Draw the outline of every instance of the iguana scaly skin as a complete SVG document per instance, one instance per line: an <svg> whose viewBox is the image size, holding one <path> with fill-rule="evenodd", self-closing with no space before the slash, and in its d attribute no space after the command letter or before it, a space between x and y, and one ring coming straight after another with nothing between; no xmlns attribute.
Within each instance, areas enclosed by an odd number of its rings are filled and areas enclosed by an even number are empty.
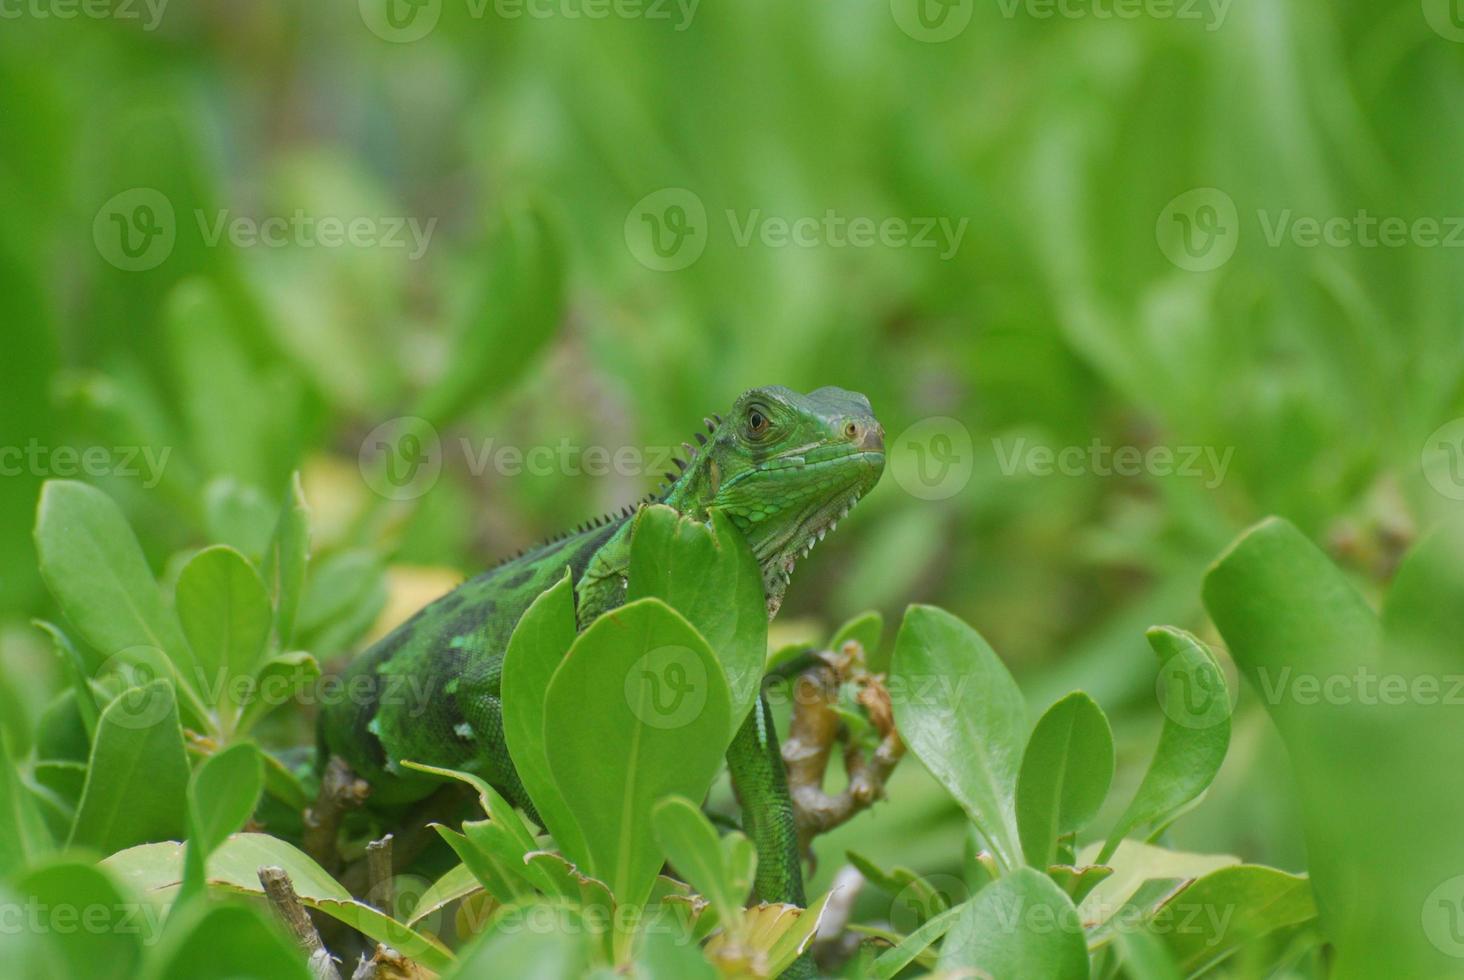
<svg viewBox="0 0 1464 980"><path fill-rule="evenodd" d="M503 734L500 685L504 652L515 625L533 600L570 570L574 582L578 627L624 602L634 508L627 508L480 574L429 605L355 659L341 680L350 697L328 706L321 716L322 741L371 784L374 801L405 803L428 795L441 783L399 765L403 759L480 774L517 805L534 812L509 758ZM760 564L769 617L777 612L795 565L880 478L884 463L883 431L864 396L829 386L804 395L780 386L744 392L725 419L708 420L709 434L668 488L642 503L659 502L703 522L712 507L722 510L741 531ZM756 889L761 899L805 905L794 817L776 736L766 702L757 704L727 752L729 767L743 807L744 826L759 852Z"/></svg>

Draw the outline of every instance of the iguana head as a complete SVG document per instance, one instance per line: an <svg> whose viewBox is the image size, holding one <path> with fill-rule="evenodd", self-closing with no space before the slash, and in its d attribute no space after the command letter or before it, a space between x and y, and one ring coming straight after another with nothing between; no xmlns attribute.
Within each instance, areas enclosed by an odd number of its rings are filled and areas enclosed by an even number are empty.
<svg viewBox="0 0 1464 980"><path fill-rule="evenodd" d="M680 511L705 519L708 508L720 508L744 534L762 569L770 613L777 609L797 560L806 555L880 478L884 465L884 431L863 394L826 386L804 395L778 385L749 390L738 398L727 416L708 419L709 436L662 499Z"/></svg>

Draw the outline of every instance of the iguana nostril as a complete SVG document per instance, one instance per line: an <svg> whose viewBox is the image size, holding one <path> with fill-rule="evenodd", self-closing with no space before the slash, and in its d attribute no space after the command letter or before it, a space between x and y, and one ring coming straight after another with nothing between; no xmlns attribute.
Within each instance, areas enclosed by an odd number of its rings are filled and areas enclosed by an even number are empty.
<svg viewBox="0 0 1464 980"><path fill-rule="evenodd" d="M879 452L884 452L884 431L882 425L876 422L870 425L863 431L860 443L860 449L864 451Z"/></svg>

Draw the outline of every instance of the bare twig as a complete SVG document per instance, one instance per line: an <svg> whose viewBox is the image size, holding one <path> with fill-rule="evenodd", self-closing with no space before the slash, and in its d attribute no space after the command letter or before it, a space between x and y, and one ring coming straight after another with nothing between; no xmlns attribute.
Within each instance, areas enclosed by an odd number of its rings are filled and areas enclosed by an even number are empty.
<svg viewBox="0 0 1464 980"><path fill-rule="evenodd" d="M300 947L307 953L312 976L317 980L341 980L334 961L324 946L315 927L298 896L287 873L278 866L259 867L257 874L270 904Z"/></svg>
<svg viewBox="0 0 1464 980"><path fill-rule="evenodd" d="M320 789L315 806L306 810L303 816L305 849L324 869L333 874L339 869L340 861L337 839L341 821L345 813L361 806L369 795L369 785L355 775L346 762L338 756L332 756L323 775Z"/></svg>
<svg viewBox="0 0 1464 980"><path fill-rule="evenodd" d="M392 842L392 835L388 833L380 839L369 843L366 848L368 875L368 901L379 910L389 915L393 914L392 910L394 899Z"/></svg>
<svg viewBox="0 0 1464 980"><path fill-rule="evenodd" d="M893 712L883 676L867 672L861 646L850 640L839 653L821 654L822 663L797 676L794 691L794 708L788 736L782 748L800 839L806 854L813 838L840 825L884 795L884 784L904 753L904 745L894 725ZM858 687L857 701L881 740L870 754L851 739L834 707L841 685L851 682ZM822 787L834 744L844 740L844 760L849 782L841 792L829 795Z"/></svg>

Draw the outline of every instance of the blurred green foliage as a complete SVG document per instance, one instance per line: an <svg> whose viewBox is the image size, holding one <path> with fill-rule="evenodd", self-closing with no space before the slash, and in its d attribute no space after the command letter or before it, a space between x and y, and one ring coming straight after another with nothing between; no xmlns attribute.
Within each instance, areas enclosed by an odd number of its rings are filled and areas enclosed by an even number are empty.
<svg viewBox="0 0 1464 980"><path fill-rule="evenodd" d="M321 657L347 651L385 608L411 611L411 567L463 573L653 488L658 472L476 465L488 447L673 447L746 386L769 383L861 389L886 424L897 469L901 433L929 418L953 418L971 439L970 479L941 500L910 493L893 474L800 570L778 628L806 637L868 607L894 618L908 601L935 602L977 625L1020 678L1033 715L1073 688L1086 689L1113 719L1120 762L1142 758L1160 724L1144 627L1170 621L1218 640L1198 602L1204 566L1246 525L1279 513L1324 547L1366 599L1378 602L1407 543L1458 507L1435 432L1464 412L1464 269L1458 247L1362 244L1355 216L1440 222L1445 240L1464 211L1457 166L1464 149L1464 53L1442 3L1237 3L1203 17L1034 16L1041 3L958 4L970 24L938 44L901 28L902 1L794 4L742 0L641 17L504 16L506 6L441 0L436 25L416 41L382 36L379 4L204 1L136 7L137 17L57 16L62 2L9 5L0 26L0 321L3 325L0 509L0 727L22 752L46 694L66 685L29 616L54 617L29 535L43 478L83 476L121 503L157 576L172 582L191 548L220 541L261 559L294 470L301 468L316 540L295 632ZM1307 866L1289 769L1269 720L1242 695L1227 760L1205 806L1174 828L1174 840L1298 870ZM896 775L891 802L819 843L827 859L850 847L924 870L959 865L961 817L913 764ZM441 440L442 474L429 491L402 501L379 495L368 433L409 413L430 420ZM1183 269L1161 248L1170 201L1197 188L1215 188L1236 207L1234 256L1215 269ZM765 219L828 216L942 222L963 232L951 250L900 245L778 244ZM1107 476L1091 463L1043 476L1025 447L1204 449L1224 470ZM703 252L666 272L645 261L642 201L670 187L705 212ZM406 245L331 245L285 220L282 244L251 243L227 227L293 217L366 220ZM172 213L172 245L153 267L131 272L109 238L161 197ZM1304 218L1348 220L1351 244L1311 244L1277 227ZM107 450L96 472L79 470L90 447Z"/></svg>

